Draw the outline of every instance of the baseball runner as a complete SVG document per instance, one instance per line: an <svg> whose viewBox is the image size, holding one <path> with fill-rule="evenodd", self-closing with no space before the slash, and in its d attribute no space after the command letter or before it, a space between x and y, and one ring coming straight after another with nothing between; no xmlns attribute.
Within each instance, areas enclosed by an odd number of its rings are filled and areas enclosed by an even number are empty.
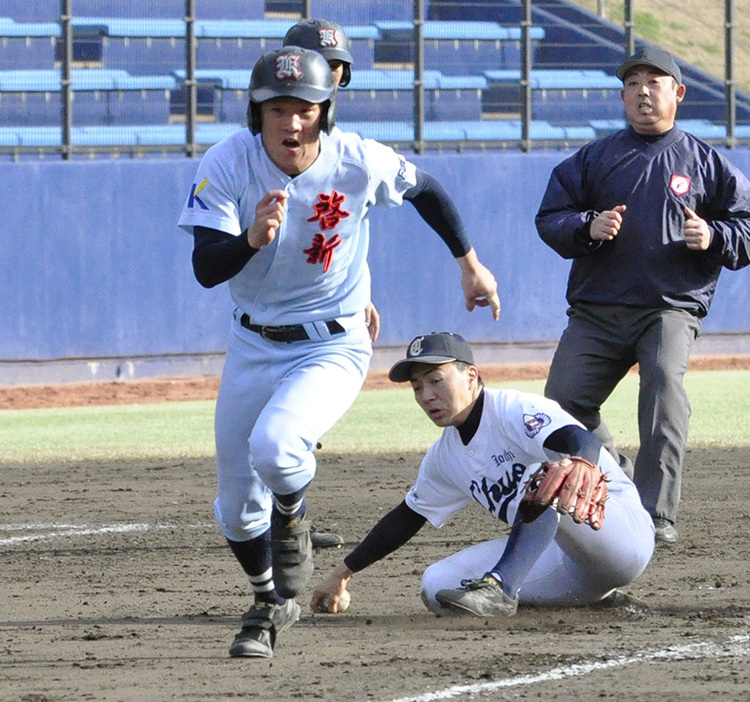
<svg viewBox="0 0 750 702"><path fill-rule="evenodd" d="M353 403L365 379L372 348L363 312L371 297L367 261L369 208L399 206L405 198L418 204L426 197L432 208L429 222L451 250L459 265L467 310L491 305L496 320L499 312L496 280L478 259L467 238L455 206L436 181L384 145L349 134L331 135L335 86L329 66L320 54L296 46L263 53L253 68L249 90L249 126L210 148L202 159L178 224L194 237L193 266L197 280L207 288L227 281L235 305L215 416L218 488L214 506L216 519L232 551L249 578L255 600L231 646L230 656L271 657L279 634L297 621L301 610L293 598L308 584L313 568L310 529L305 494L316 472L315 445Z"/></svg>
<svg viewBox="0 0 750 702"><path fill-rule="evenodd" d="M383 518L314 591L311 604L314 611L337 613L349 605L348 582L354 574L388 555L412 538L427 521L438 528L471 502L478 502L493 518L512 526L508 537L478 543L428 567L422 578L422 599L434 614L464 613L483 616L514 615L519 603L580 605L599 602L638 577L646 567L654 551L654 528L634 486L599 440L556 403L541 396L509 390L485 389L468 343L459 336L445 332L416 337L409 346L406 357L391 368L389 378L396 382L410 382L418 404L443 433L424 457L416 481L403 502Z"/></svg>

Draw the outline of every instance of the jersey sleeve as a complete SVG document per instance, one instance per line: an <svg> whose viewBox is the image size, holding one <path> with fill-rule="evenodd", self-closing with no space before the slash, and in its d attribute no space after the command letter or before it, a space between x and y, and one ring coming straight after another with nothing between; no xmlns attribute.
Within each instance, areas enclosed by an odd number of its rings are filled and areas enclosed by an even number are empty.
<svg viewBox="0 0 750 702"><path fill-rule="evenodd" d="M429 449L423 460L415 483L407 494L405 501L411 509L424 517L435 527L440 527L448 521L452 515L458 512L472 502L471 497L439 469L441 465L451 465L450 459L440 459L440 447L438 442Z"/></svg>
<svg viewBox="0 0 750 702"><path fill-rule="evenodd" d="M239 197L236 180L234 176L235 155L229 144L220 143L208 150L201 160L178 222L180 228L192 235L194 226L203 226L237 236L241 233L239 210Z"/></svg>
<svg viewBox="0 0 750 702"><path fill-rule="evenodd" d="M416 171L416 166L389 147L370 139L364 139L361 146L366 164L370 173L371 200L375 205L387 207L400 206L403 202L403 196L406 191L415 186L417 182Z"/></svg>

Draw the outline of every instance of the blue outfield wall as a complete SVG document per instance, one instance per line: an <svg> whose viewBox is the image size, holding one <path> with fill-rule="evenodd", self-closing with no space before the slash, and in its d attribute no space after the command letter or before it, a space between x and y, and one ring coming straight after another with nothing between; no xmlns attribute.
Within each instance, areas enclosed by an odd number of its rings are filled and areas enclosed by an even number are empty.
<svg viewBox="0 0 750 702"><path fill-rule="evenodd" d="M0 164L0 201L3 205L0 232L0 361L45 361L55 359L221 353L224 349L231 303L225 286L205 291L193 278L190 260L192 240L175 225L196 169L196 160L171 158L162 160L29 161ZM500 323L493 323L488 310L464 311L458 267L439 238L422 221L410 205L372 212L370 257L374 300L383 318L379 346L404 345L417 333L453 329L475 342L536 342L557 340L565 324L564 291L569 265L541 242L532 223L551 170L569 151L503 152L411 156L415 163L437 176L454 195L479 256L498 278L503 310ZM713 308L703 328L707 332L750 332L750 271L723 272ZM729 157L750 175L750 151L727 151Z"/></svg>

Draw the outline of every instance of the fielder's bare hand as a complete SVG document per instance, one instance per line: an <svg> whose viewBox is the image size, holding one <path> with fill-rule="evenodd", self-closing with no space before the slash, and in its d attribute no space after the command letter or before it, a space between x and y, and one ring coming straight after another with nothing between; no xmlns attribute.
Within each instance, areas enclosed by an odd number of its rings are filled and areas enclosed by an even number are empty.
<svg viewBox="0 0 750 702"><path fill-rule="evenodd" d="M260 249L274 241L277 231L285 216L285 208L288 197L287 191L277 189L268 191L256 205L254 223L247 231L248 244L255 249Z"/></svg>
<svg viewBox="0 0 750 702"><path fill-rule="evenodd" d="M613 239L619 232L622 222L622 215L626 210L626 205L619 205L611 210L607 210L600 213L591 223L589 233L591 239L598 241L608 241Z"/></svg>
<svg viewBox="0 0 750 702"><path fill-rule="evenodd" d="M704 251L708 249L711 243L712 238L712 234L706 221L701 218L693 211L689 208L685 207L685 212L687 216L683 228L686 244L688 249L699 251Z"/></svg>
<svg viewBox="0 0 750 702"><path fill-rule="evenodd" d="M349 605L350 597L346 587L353 574L345 565L341 564L334 569L316 588L313 593L310 604L312 611L319 613L331 613L336 614L345 611Z"/></svg>

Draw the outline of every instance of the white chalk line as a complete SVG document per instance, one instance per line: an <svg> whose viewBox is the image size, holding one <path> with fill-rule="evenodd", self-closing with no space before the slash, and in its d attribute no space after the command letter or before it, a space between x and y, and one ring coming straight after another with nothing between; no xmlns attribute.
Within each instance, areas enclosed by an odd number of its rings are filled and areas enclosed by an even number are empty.
<svg viewBox="0 0 750 702"><path fill-rule="evenodd" d="M126 533L171 530L200 529L210 528L211 524L190 524L186 525L168 524L137 524L115 524L98 526L69 524L0 524L0 533L19 531L44 533L27 533L20 535L0 538L0 547L24 543L47 541L63 538L120 533Z"/></svg>
<svg viewBox="0 0 750 702"><path fill-rule="evenodd" d="M607 661L586 663L557 668L539 674L514 677L481 684L455 686L441 691L391 700L387 702L432 702L438 700L453 699L466 695L506 688L528 685L584 675L597 671L607 670L650 661L664 661L746 656L750 651L750 635L734 636L724 643L703 642L671 647L660 650L644 650L627 657L616 658Z"/></svg>

